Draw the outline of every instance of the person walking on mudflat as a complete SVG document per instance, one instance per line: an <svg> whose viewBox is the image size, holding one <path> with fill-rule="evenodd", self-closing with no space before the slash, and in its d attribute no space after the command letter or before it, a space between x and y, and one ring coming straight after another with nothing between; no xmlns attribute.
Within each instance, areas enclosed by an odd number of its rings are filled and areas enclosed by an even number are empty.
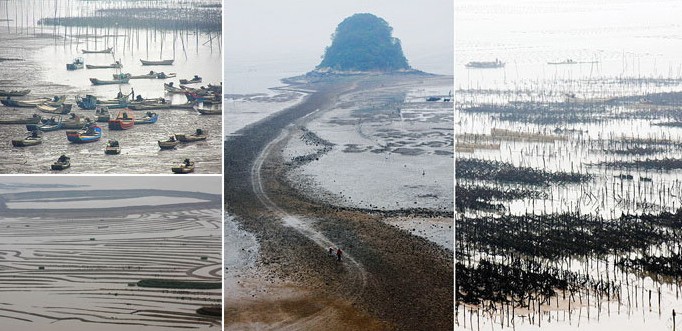
<svg viewBox="0 0 682 331"><path fill-rule="evenodd" d="M333 256L333 247L330 246L328 252L329 252L329 256Z"/></svg>
<svg viewBox="0 0 682 331"><path fill-rule="evenodd" d="M337 257L337 261L340 262L341 262L343 251L339 248L338 248L336 253Z"/></svg>

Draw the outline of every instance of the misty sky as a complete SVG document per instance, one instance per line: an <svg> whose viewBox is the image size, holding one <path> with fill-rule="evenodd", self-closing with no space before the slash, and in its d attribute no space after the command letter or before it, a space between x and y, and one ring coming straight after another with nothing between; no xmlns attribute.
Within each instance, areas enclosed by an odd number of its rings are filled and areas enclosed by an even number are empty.
<svg viewBox="0 0 682 331"><path fill-rule="evenodd" d="M0 177L0 182L7 183L56 184L89 185L95 189L163 189L200 192L218 194L222 194L222 180L220 175L214 176L4 176Z"/></svg>
<svg viewBox="0 0 682 331"><path fill-rule="evenodd" d="M417 1L395 0L344 0L340 1L302 0L280 1L238 0L226 0L224 7L226 73L230 72L230 66L242 66L257 65L261 62L271 62L276 61L293 66L298 70L312 70L320 61L326 46L331 43L330 37L339 23L345 18L357 13L369 12L384 19L394 28L393 35L401 40L404 52L411 66L424 71L441 74L453 74L453 0L431 0Z"/></svg>

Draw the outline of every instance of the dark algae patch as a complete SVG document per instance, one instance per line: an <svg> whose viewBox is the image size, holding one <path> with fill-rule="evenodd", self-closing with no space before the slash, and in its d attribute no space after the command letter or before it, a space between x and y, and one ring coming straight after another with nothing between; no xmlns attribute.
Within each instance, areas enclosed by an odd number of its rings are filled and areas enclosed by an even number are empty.
<svg viewBox="0 0 682 331"><path fill-rule="evenodd" d="M137 286L142 287L160 288L183 289L198 289L202 290L217 289L222 289L222 282L208 282L186 281L177 280L161 279L144 279L137 282Z"/></svg>
<svg viewBox="0 0 682 331"><path fill-rule="evenodd" d="M403 53L400 40L392 36L392 29L385 20L369 13L361 13L349 17L340 23L332 37L332 45L326 48L324 57L317 69L319 70L328 68L333 70L342 71L394 71L411 69Z"/></svg>

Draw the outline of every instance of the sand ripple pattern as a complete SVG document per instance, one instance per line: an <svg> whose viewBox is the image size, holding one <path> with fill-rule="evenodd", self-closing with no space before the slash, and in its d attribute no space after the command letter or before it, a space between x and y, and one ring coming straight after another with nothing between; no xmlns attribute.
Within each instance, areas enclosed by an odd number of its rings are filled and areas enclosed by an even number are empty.
<svg viewBox="0 0 682 331"><path fill-rule="evenodd" d="M16 329L47 325L52 329L71 329L77 323L88 322L88 328L109 329L139 329L143 326L150 330L171 328L192 329L219 329L221 319L196 315L195 310L202 306L221 303L221 290L182 290L143 288L134 285L139 279L152 278L217 282L221 280L221 253L220 209L195 210L133 215L121 218L61 219L33 218L0 219L0 290L3 294L0 300L0 323Z"/></svg>

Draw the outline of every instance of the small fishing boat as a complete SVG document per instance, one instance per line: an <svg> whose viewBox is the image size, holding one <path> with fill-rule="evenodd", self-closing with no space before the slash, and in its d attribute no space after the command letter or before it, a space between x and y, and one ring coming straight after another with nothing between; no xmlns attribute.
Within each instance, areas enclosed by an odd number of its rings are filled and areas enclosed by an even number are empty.
<svg viewBox="0 0 682 331"><path fill-rule="evenodd" d="M76 102L79 108L86 110L93 110L100 106L105 106L109 108L109 109L124 108L128 105L124 98L117 100L106 100L102 101L98 100L95 96L91 95L87 95L84 97L76 96Z"/></svg>
<svg viewBox="0 0 682 331"><path fill-rule="evenodd" d="M167 60L152 61L148 60L144 60L140 59L142 65L172 65L174 61L173 59Z"/></svg>
<svg viewBox="0 0 682 331"><path fill-rule="evenodd" d="M172 136L170 136L168 140L164 141L159 140L158 143L159 147L162 149L173 149L180 143L179 140L176 139L174 135Z"/></svg>
<svg viewBox="0 0 682 331"><path fill-rule="evenodd" d="M111 119L111 115L109 111L108 107L98 107L95 112L96 118L96 122L102 122L107 123Z"/></svg>
<svg viewBox="0 0 682 331"><path fill-rule="evenodd" d="M159 72L161 73L157 73L156 76L157 79L165 79L172 78L176 77L176 73L169 73L167 74L163 72Z"/></svg>
<svg viewBox="0 0 682 331"><path fill-rule="evenodd" d="M71 71L84 68L84 59L81 57L77 57L79 58L75 58L72 63L66 64L66 69L70 71Z"/></svg>
<svg viewBox="0 0 682 331"><path fill-rule="evenodd" d="M14 147L24 147L37 145L41 143L42 143L42 132L38 130L34 130L30 132L29 132L27 136L21 139L13 139L11 142Z"/></svg>
<svg viewBox="0 0 682 331"><path fill-rule="evenodd" d="M134 126L135 122L133 113L127 109L122 109L124 110L119 111L116 118L108 120L108 126L110 130L126 130L131 128Z"/></svg>
<svg viewBox="0 0 682 331"><path fill-rule="evenodd" d="M123 77L119 79L109 80L101 80L94 78L89 78L93 85L102 85L123 84L128 84L130 78L128 77Z"/></svg>
<svg viewBox="0 0 682 331"><path fill-rule="evenodd" d="M129 75L130 79L156 79L158 74L159 73L153 72L155 71L150 71L148 74L140 75L125 74L125 75Z"/></svg>
<svg viewBox="0 0 682 331"><path fill-rule="evenodd" d="M133 78L131 77L133 76L129 73L117 73L119 74L114 74L112 75L114 80L129 79Z"/></svg>
<svg viewBox="0 0 682 331"><path fill-rule="evenodd" d="M498 59L494 60L496 61L489 61L475 62L477 61L470 62L465 65L465 67L469 68L482 69L503 68L506 64Z"/></svg>
<svg viewBox="0 0 682 331"><path fill-rule="evenodd" d="M19 118L11 119L13 118L5 119L0 119L0 124L36 124L40 123L41 119L41 116L37 114L33 114L31 117L25 118Z"/></svg>
<svg viewBox="0 0 682 331"><path fill-rule="evenodd" d="M118 61L115 62L115 63L107 65L86 65L86 68L89 69L108 69L113 68L115 69L122 68L122 64Z"/></svg>
<svg viewBox="0 0 682 331"><path fill-rule="evenodd" d="M152 124L157 122L158 118L158 114L151 112L147 112L141 119L137 120L134 121L136 125L145 124Z"/></svg>
<svg viewBox="0 0 682 331"><path fill-rule="evenodd" d="M66 169L70 167L70 157L69 157L65 155L61 155L57 160L57 161L52 164L51 167L52 170L62 170Z"/></svg>
<svg viewBox="0 0 682 331"><path fill-rule="evenodd" d="M93 123L90 123L84 128L80 130L67 130L66 133L68 141L74 143L86 143L98 141L102 136L102 128Z"/></svg>
<svg viewBox="0 0 682 331"><path fill-rule="evenodd" d="M202 78L197 75L196 75L191 79L190 80L184 79L180 79L180 84L191 84L200 83L202 82Z"/></svg>
<svg viewBox="0 0 682 331"><path fill-rule="evenodd" d="M176 87L175 87L172 82L170 83L164 83L164 88L167 92L172 93L179 93L177 94L183 93L183 94L187 92L188 91L182 88Z"/></svg>
<svg viewBox="0 0 682 331"><path fill-rule="evenodd" d="M31 90L27 89L25 90L0 90L0 97L23 96L24 96L30 93Z"/></svg>
<svg viewBox="0 0 682 331"><path fill-rule="evenodd" d="M185 159L183 162L177 165L172 167L172 172L178 174L185 174L189 173L194 172L194 162L190 161L189 159Z"/></svg>
<svg viewBox="0 0 682 331"><path fill-rule="evenodd" d="M205 115L221 115L222 113L222 107L210 108L205 108L195 107L195 108L200 114Z"/></svg>
<svg viewBox="0 0 682 331"><path fill-rule="evenodd" d="M53 114L67 114L71 111L72 107L72 104L62 104L58 106L51 106L47 104L43 104L39 105L34 106L39 110L46 113Z"/></svg>
<svg viewBox="0 0 682 331"><path fill-rule="evenodd" d="M579 63L571 59L566 59L566 60L558 62L547 62L547 64L552 65L559 65L570 64L574 64Z"/></svg>
<svg viewBox="0 0 682 331"><path fill-rule="evenodd" d="M130 109L139 111L144 110L146 110L169 109L169 104L163 103L150 103L146 104L134 104L129 106Z"/></svg>
<svg viewBox="0 0 682 331"><path fill-rule="evenodd" d="M116 140L109 140L105 148L105 154L110 155L116 155L121 153L121 148L119 142Z"/></svg>
<svg viewBox="0 0 682 331"><path fill-rule="evenodd" d="M168 108L173 109L190 109L194 108L197 104L197 102L193 101L182 104L172 104L168 106Z"/></svg>
<svg viewBox="0 0 682 331"><path fill-rule="evenodd" d="M71 113L69 118L67 119L62 121L62 128L65 129L78 129L82 128L92 122L91 121L90 119L86 118L85 119L80 116L73 113Z"/></svg>
<svg viewBox="0 0 682 331"><path fill-rule="evenodd" d="M84 49L80 51L85 54L102 53L111 53L113 49L113 47L112 47L101 50L86 50Z"/></svg>
<svg viewBox="0 0 682 331"><path fill-rule="evenodd" d="M55 131L59 130L63 128L63 124L61 116L56 119L52 117L48 119L42 119L40 123L36 124L27 124L26 127L28 131L39 130L43 132Z"/></svg>
<svg viewBox="0 0 682 331"><path fill-rule="evenodd" d="M176 138L181 142L193 142L197 141L206 140L207 138L207 130L200 129L196 129L195 133L191 134L175 134Z"/></svg>
<svg viewBox="0 0 682 331"><path fill-rule="evenodd" d="M4 99L0 99L0 103L8 107L15 107L32 108L36 106L44 103L50 100L49 98L45 98L30 100L18 100L10 99L10 97L8 97Z"/></svg>

